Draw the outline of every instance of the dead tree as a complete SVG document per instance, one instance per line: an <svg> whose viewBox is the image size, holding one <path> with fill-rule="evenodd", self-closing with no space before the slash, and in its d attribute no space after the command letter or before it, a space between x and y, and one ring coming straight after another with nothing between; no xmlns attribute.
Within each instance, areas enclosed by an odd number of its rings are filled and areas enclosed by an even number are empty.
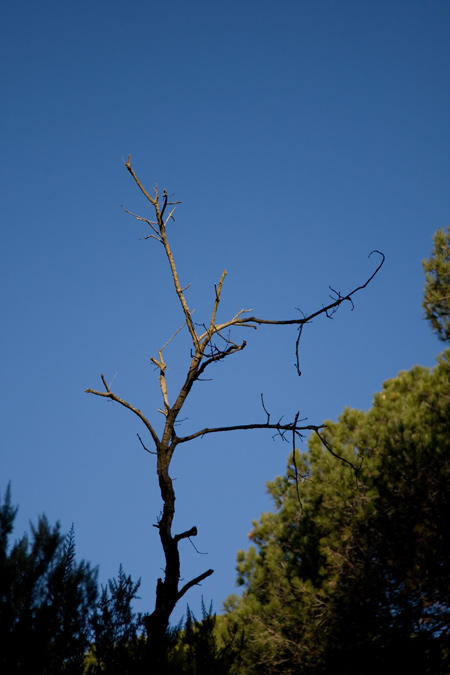
<svg viewBox="0 0 450 675"><path fill-rule="evenodd" d="M159 381L162 398L162 408L158 411L164 415L165 421L163 433L159 436L150 420L136 407L113 392L102 373L101 378L105 391L86 389L87 393L116 401L139 417L146 428L154 447L153 451L148 450L139 435L139 440L146 450L156 455L157 473L163 505L162 513L155 526L158 530L165 557L164 579L157 579L155 608L146 621L149 649L153 663L157 663L159 654L169 623L170 616L177 603L189 589L212 574L214 570L208 569L180 587L180 570L179 541L197 535L197 529L194 525L190 530L177 534L171 533L175 510L175 494L172 480L169 473L171 461L177 446L210 434L240 430L266 429L271 430L283 437L290 436L295 448L295 440L306 432L316 432L319 436L323 425L302 425L298 413L291 423L272 422L262 400L263 407L266 418L264 422L233 425L214 428L203 428L183 437L177 434L176 425L187 398L194 384L211 364L222 361L245 348L247 341L236 342L230 338L230 329L245 327L255 329L262 325L280 326L293 325L299 327L295 346L296 372L301 375L299 363L299 346L303 327L322 313L330 317L344 301L353 305L352 296L358 291L365 288L376 275L384 263L384 255L378 251L372 251L381 255L381 262L365 283L345 295L332 290L331 302L309 315L287 319L264 319L251 315L251 310L242 309L227 321L220 323L216 322L226 270L222 275L217 285L209 323L203 326L203 332L198 331L185 297L186 288L182 288L167 235L167 229L179 202L171 202L165 189L161 199L156 187L152 196L144 188L131 165L130 156L125 165L137 185L154 209L155 220L147 219L124 209L128 213L147 224L151 232L145 239L154 239L162 245L166 254L176 292L184 317L184 324L187 328L192 343L190 361L184 382L174 399L170 400L166 378L166 365L162 352L176 334L159 350L158 357L150 358L159 371Z"/></svg>

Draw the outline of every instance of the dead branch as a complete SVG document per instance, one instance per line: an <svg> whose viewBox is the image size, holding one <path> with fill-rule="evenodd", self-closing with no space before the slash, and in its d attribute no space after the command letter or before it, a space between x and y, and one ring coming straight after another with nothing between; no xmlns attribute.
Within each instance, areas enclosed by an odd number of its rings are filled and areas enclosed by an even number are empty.
<svg viewBox="0 0 450 675"><path fill-rule="evenodd" d="M149 238L151 237L156 239L161 243L163 242L159 236L159 233L155 226L158 223L155 223L132 212L126 209L122 206L123 211L128 214L133 216L134 217L139 221L146 222L155 233L155 235L150 235L149 237L145 237L144 239Z"/></svg>
<svg viewBox="0 0 450 675"><path fill-rule="evenodd" d="M142 185L139 180L131 166L131 155L129 155L128 160L125 164L125 166L130 173L133 177L136 183L146 198L152 203L161 218L161 215L157 199L153 199L147 192Z"/></svg>
<svg viewBox="0 0 450 675"><path fill-rule="evenodd" d="M350 461L337 454L333 449L332 445L326 440L322 434L320 434L318 428L315 432L321 442L330 454L340 461L350 466L354 472L356 477L360 470L363 462L363 458L361 458L361 463L359 467L357 467ZM326 427L326 425L323 426Z"/></svg>
<svg viewBox="0 0 450 675"><path fill-rule="evenodd" d="M188 538L192 536L196 536L198 534L197 527L193 526L191 529L180 534L174 536L174 541L178 541L184 538Z"/></svg>
<svg viewBox="0 0 450 675"><path fill-rule="evenodd" d="M184 317L184 323L172 336L158 352L158 358L150 358L159 371L159 382L163 400L164 428L160 437L145 415L137 408L113 393L102 373L101 378L105 391L86 389L87 393L115 401L135 414L146 426L155 447L155 452L147 448L138 433L139 440L145 451L157 455L157 472L163 507L157 526L166 561L163 580L157 580L155 611L146 618L149 649L158 652L163 641L171 613L179 599L193 586L198 584L214 572L210 569L193 579L179 589L180 577L180 563L178 547L180 540L198 535L196 526L177 535L172 535L172 525L175 512L175 493L169 471L171 459L177 446L209 434L251 430L272 430L285 441L292 436L293 457L298 500L298 474L295 455L296 440L303 438L305 432L314 432L333 456L347 464L357 473L357 468L349 461L335 453L321 432L325 425L303 425L298 412L291 423L272 422L261 394L261 403L267 418L265 422L230 425L213 428L207 427L185 436L177 436L176 429L180 422L179 417L184 404L194 384L211 364L221 362L227 357L243 350L246 346L246 341L239 343L231 339L230 332L224 338L224 330L243 327L256 329L263 325L281 326L294 325L299 328L295 346L297 374L301 374L299 366L299 346L303 327L321 314L331 318L343 302L350 302L353 310L353 296L369 284L384 264L385 256L379 251L371 251L382 256L381 262L365 283L344 295L330 287L332 293L331 302L311 314L285 319L265 319L252 315L253 310L241 309L232 318L221 323L216 323L226 271L222 273L218 284L214 284L215 293L209 322L201 324L205 332L198 334L193 319L193 312L187 304L185 293L189 286L181 286L172 251L166 232L170 220L174 221L175 207L182 202L170 202L167 191L163 190L161 208L158 187L154 187L154 197L146 191L131 165L131 156L124 165L140 190L153 207L155 215L153 220L142 217L124 208L125 212L149 226L152 233L143 239L153 238L163 245L170 269L172 280ZM166 363L163 357L163 351L185 324L192 340L191 356L184 381L171 406L166 376ZM173 208L166 214L168 206Z"/></svg>
<svg viewBox="0 0 450 675"><path fill-rule="evenodd" d="M303 511L302 503L300 497L299 490L298 471L296 461L296 440L295 425L297 424L299 413L297 412L294 422L294 428L292 432L293 461L295 474L295 478L297 498L301 511ZM316 433L318 433L317 431L316 429Z"/></svg>
<svg viewBox="0 0 450 675"><path fill-rule="evenodd" d="M178 594L177 601L182 598L185 593L191 588L195 585L197 585L209 576L214 573L214 570L210 569L205 572L184 585Z"/></svg>
<svg viewBox="0 0 450 675"><path fill-rule="evenodd" d="M265 406L264 401L264 397L262 393L261 394L261 402L263 409L267 416L267 423L271 422L270 421L270 415Z"/></svg>
<svg viewBox="0 0 450 675"><path fill-rule="evenodd" d="M214 433L220 433L236 431L262 429L267 430L273 430L278 431L282 437L285 432L294 432L298 437L302 437L301 431L311 431L315 432L319 429L325 428L326 425L315 425L295 426L295 422L293 423L284 424L278 423L254 423L238 425L218 427L214 428L205 428L188 436L182 437L177 436L176 439L177 444L185 443L199 437Z"/></svg>
<svg viewBox="0 0 450 675"><path fill-rule="evenodd" d="M303 318L270 320L253 317L245 317L232 320L234 325L238 326L247 324L270 325L303 325L310 322L319 315L324 314L329 315L332 309L336 309L345 301L351 301L352 296L360 290L364 289L377 274L385 262L385 255L381 252L377 250L373 250L368 257L370 257L373 253L377 253L382 256L382 260L375 270L365 283L352 290L344 296L338 293L338 298L322 308Z"/></svg>
<svg viewBox="0 0 450 675"><path fill-rule="evenodd" d="M85 390L85 393L89 393L98 396L108 398L119 403L120 404L130 410L140 418L147 428L158 451L160 445L160 441L155 431L150 423L140 410L136 408L126 401L122 399L112 392L110 391L103 375L100 375L107 391L105 392L100 392L89 388Z"/></svg>
<svg viewBox="0 0 450 675"><path fill-rule="evenodd" d="M150 450L146 447L141 438L139 434L137 432L137 436L141 444L144 449L145 450L150 454L157 455L157 452Z"/></svg>

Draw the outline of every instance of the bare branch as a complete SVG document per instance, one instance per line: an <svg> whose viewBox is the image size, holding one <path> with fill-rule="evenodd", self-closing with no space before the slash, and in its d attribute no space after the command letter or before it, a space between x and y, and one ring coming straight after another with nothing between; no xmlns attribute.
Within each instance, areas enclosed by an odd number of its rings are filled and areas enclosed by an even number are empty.
<svg viewBox="0 0 450 675"><path fill-rule="evenodd" d="M199 437L202 437L208 434L243 430L264 429L276 430L278 432L295 432L298 436L302 436L301 431L316 431L325 427L327 425L316 425L294 426L294 423L287 424L273 423L252 423L248 424L210 428L205 428L188 436L182 437L177 436L177 442L182 443L187 442Z"/></svg>
<svg viewBox="0 0 450 675"><path fill-rule="evenodd" d="M275 320L268 320L255 317L248 317L233 319L228 325L234 325L238 326L252 323L260 325L302 325L308 323L316 317L322 314L328 314L332 309L337 307L346 301L350 301L353 295L366 287L379 271L385 262L385 255L376 249L369 254L369 258L373 253L377 253L382 256L382 260L374 272L363 285L359 286L344 296L340 295L336 300L313 313L301 319Z"/></svg>
<svg viewBox="0 0 450 675"><path fill-rule="evenodd" d="M107 392L110 392L110 389L106 382L103 374L101 374L101 378Z"/></svg>
<svg viewBox="0 0 450 675"><path fill-rule="evenodd" d="M200 552L195 545L191 539L189 537L189 541L196 552L200 555L207 555L207 552Z"/></svg>
<svg viewBox="0 0 450 675"><path fill-rule="evenodd" d="M262 406L264 410L267 415L267 423L271 422L270 421L270 415L265 406L264 401L263 393L261 393L261 400Z"/></svg>
<svg viewBox="0 0 450 675"><path fill-rule="evenodd" d="M212 335L212 333L215 327L215 321L218 308L220 301L222 287L227 273L225 269L220 279L218 286L215 286L215 300L211 317L210 324L208 332Z"/></svg>
<svg viewBox="0 0 450 675"><path fill-rule="evenodd" d="M108 398L119 403L123 406L130 410L140 418L145 425L149 431L157 449L159 449L160 445L160 441L155 431L150 423L140 410L136 408L126 401L122 399L112 392L110 391L108 386L103 375L100 375L107 392L101 392L91 389L86 389L84 393L89 393L93 394L97 396Z"/></svg>
<svg viewBox="0 0 450 675"><path fill-rule="evenodd" d="M214 570L210 569L205 572L189 582L183 586L181 590L178 593L177 597L177 601L193 586L198 584L212 574L213 574Z"/></svg>
<svg viewBox="0 0 450 675"><path fill-rule="evenodd" d="M161 218L163 218L165 210L168 204L169 205L177 205L182 203L181 201L173 202L168 202L168 197L167 192L164 188L163 194L164 202L163 207L161 211Z"/></svg>
<svg viewBox="0 0 450 675"><path fill-rule="evenodd" d="M164 189L163 192L163 196L164 202L163 207L161 211L161 219L163 218L165 210L167 206L168 202L168 197L166 189Z"/></svg>
<svg viewBox="0 0 450 675"><path fill-rule="evenodd" d="M243 326L252 328L257 329L257 326L251 325L252 321L250 318L248 321L239 319L243 314L251 312L253 310L246 310L242 309L230 320L222 324L216 325L214 328L214 332L218 332L230 327L235 326Z"/></svg>
<svg viewBox="0 0 450 675"><path fill-rule="evenodd" d="M350 461L335 453L331 445L318 430L320 427L314 430L321 442L330 454L340 461L349 465L355 473L356 477L361 468L362 462L358 468Z"/></svg>
<svg viewBox="0 0 450 675"><path fill-rule="evenodd" d="M185 316L188 329L191 335L194 347L197 351L199 347L199 339L194 326L192 318L192 314L189 309L180 283L173 256L165 231L165 226L161 225L160 227L162 243L163 243L169 263L175 288Z"/></svg>
<svg viewBox="0 0 450 675"><path fill-rule="evenodd" d="M299 365L299 346L302 333L303 327L306 324L302 323L299 327L298 330L298 334L296 342L295 347L296 362L295 365L297 372L298 375L301 376L301 371Z"/></svg>
<svg viewBox="0 0 450 675"><path fill-rule="evenodd" d="M216 349L216 354L214 354L204 362L197 371L195 378L196 380L203 373L207 366L214 362L218 362L228 356L238 351L240 351L246 347L246 341L244 340L241 345L237 345L233 343L233 345L229 347L225 350L220 350Z"/></svg>
<svg viewBox="0 0 450 675"><path fill-rule="evenodd" d="M298 325L299 328L295 346L296 362L295 364L298 375L301 375L299 364L299 347L303 326L311 321L319 315L324 314L330 318L341 304L346 301L351 302L353 308L352 296L360 290L365 289L382 267L385 261L385 255L376 249L369 254L369 258L373 253L377 253L382 256L381 262L366 282L351 291L345 295L341 295L338 291L333 291L337 298L327 305L307 316L301 318L284 320L272 320L262 319L252 316L242 316L252 310L241 310L229 321L214 327L214 332L217 333L225 328L234 326L239 327L251 327L255 329L260 325ZM202 343L210 339L212 330L210 325L210 329L200 336Z"/></svg>
<svg viewBox="0 0 450 675"><path fill-rule="evenodd" d="M174 541L179 541L184 538L188 538L192 536L196 536L198 532L196 526L193 526L191 529L180 534L174 536Z"/></svg>
<svg viewBox="0 0 450 675"><path fill-rule="evenodd" d="M176 206L170 213L166 220L164 224L164 227L166 227L171 218L175 223L175 219L173 217L173 213L175 212L176 208Z"/></svg>
<svg viewBox="0 0 450 675"><path fill-rule="evenodd" d="M153 357L151 357L151 361L159 368L160 372L160 388L163 396L164 406L164 411L161 411L167 418L170 408L168 397L167 384L165 375L166 365L163 358L161 349L159 352L160 361L159 362Z"/></svg>
<svg viewBox="0 0 450 675"><path fill-rule="evenodd" d="M158 455L157 454L157 452L149 450L145 445L142 440L139 434L137 432L137 436L143 448L150 454Z"/></svg>
<svg viewBox="0 0 450 675"><path fill-rule="evenodd" d="M303 514L303 506L300 498L298 480L298 471L296 461L296 437L295 430L293 430L292 435L293 459L294 468L297 499L300 506L301 511ZM298 419L299 413L297 412L294 423L296 426Z"/></svg>
<svg viewBox="0 0 450 675"><path fill-rule="evenodd" d="M125 166L130 173L133 177L136 183L146 198L152 203L155 208L157 207L157 211L160 215L160 211L157 197L157 195L155 199L152 198L142 185L131 166L131 155L128 156L128 162L125 162Z"/></svg>
<svg viewBox="0 0 450 675"><path fill-rule="evenodd" d="M161 349L160 351L162 352L165 348L172 340L182 329L186 324L187 323L183 323L171 337L164 345Z"/></svg>
<svg viewBox="0 0 450 675"><path fill-rule="evenodd" d="M155 233L156 236L152 235L148 235L151 237L152 236L162 243L162 242L159 236L159 232L156 228L155 225L158 223L154 223L148 219L141 217L134 213L126 209L122 206L123 211L128 214L133 216L134 217L138 220L147 223ZM143 238L146 239L150 237L148 237Z"/></svg>

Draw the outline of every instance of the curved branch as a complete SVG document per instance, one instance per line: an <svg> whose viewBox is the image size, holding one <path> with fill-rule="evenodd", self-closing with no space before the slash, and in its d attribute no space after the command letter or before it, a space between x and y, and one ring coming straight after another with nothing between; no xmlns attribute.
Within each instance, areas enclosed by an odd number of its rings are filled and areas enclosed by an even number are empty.
<svg viewBox="0 0 450 675"><path fill-rule="evenodd" d="M373 250L369 255L369 257L374 253L378 253L383 257L381 262L373 273L364 284L359 286L344 296L340 295L336 300L313 313L300 319L276 320L268 320L255 317L250 317L236 318L226 325L235 325L237 326L249 324L268 325L302 325L309 322L316 317L322 314L327 314L332 310L336 308L345 301L351 301L351 297L360 290L364 289L377 274L385 262L385 255L381 252L377 250Z"/></svg>
<svg viewBox="0 0 450 675"><path fill-rule="evenodd" d="M205 572L184 585L177 595L177 602L192 586L199 584L203 580L209 576L214 573L214 570L210 569Z"/></svg>
<svg viewBox="0 0 450 675"><path fill-rule="evenodd" d="M93 394L97 396L108 398L112 400L117 402L126 408L130 410L140 418L150 433L158 451L160 447L160 441L155 431L150 423L140 410L136 408L126 401L122 399L109 390L102 374L102 379L104 383L107 390L106 392L100 392L89 388L85 390L85 393L89 393Z"/></svg>
<svg viewBox="0 0 450 675"><path fill-rule="evenodd" d="M321 442L330 454L340 461L349 465L355 473L357 475L362 465L362 461L358 468L350 461L339 455L333 451L331 444L326 441L324 437L319 433L318 429L316 429L315 432L320 440Z"/></svg>

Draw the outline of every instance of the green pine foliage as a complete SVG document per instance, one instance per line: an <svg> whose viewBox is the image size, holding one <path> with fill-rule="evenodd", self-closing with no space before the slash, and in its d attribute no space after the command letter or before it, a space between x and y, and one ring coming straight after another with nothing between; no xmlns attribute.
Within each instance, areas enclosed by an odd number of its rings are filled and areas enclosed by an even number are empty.
<svg viewBox="0 0 450 675"><path fill-rule="evenodd" d="M426 279L425 284L423 306L425 310L426 319L430 321L433 330L437 333L440 340L445 341L450 341L450 225L447 231L443 228L436 231L433 240L433 251L431 257L423 261Z"/></svg>
<svg viewBox="0 0 450 675"><path fill-rule="evenodd" d="M97 572L83 561L77 565L75 561L75 548L73 527L68 536L61 535L59 524L51 528L44 515L39 518L37 526L31 526L31 538L25 535L11 546L9 540L12 533L17 509L11 505L11 494L9 486L0 507L0 671L4 673L50 675L63 673L76 674L83 672L85 652L88 646L90 636L89 613L97 598Z"/></svg>
<svg viewBox="0 0 450 675"><path fill-rule="evenodd" d="M198 621L188 604L185 620L181 620L178 626L170 628L166 637L167 641L163 671L165 675L227 675L232 672L239 672L240 659L243 648L243 632L238 628L237 623L229 622L225 625L222 621L222 617L217 617L212 608L212 602L207 610L202 598L201 610L202 618Z"/></svg>
<svg viewBox="0 0 450 675"><path fill-rule="evenodd" d="M142 634L142 616L133 614L132 607L140 582L135 583L119 568L118 578L110 580L99 596L96 571L86 561L76 562L74 528L65 536L61 533L59 523L51 528L45 516L39 517L37 526L31 525L31 538L27 534L11 543L17 509L11 505L11 491L8 485L3 502L0 501L0 672L17 675L82 675L113 674L127 675L143 673L145 644Z"/></svg>
<svg viewBox="0 0 450 675"><path fill-rule="evenodd" d="M311 439L306 454L295 453L298 472L304 478L299 488L299 503L291 454L286 474L267 484L276 509L260 516L249 536L254 545L238 554L238 583L245 587L242 598L233 597L226 604L228 619L244 627L246 639L241 673L351 674L378 672L417 672L443 675L450 672L450 350L445 351L434 369L416 367L386 382L367 413L347 408L336 423L328 422L324 440L335 452L358 467L357 473L331 455L316 436Z"/></svg>
<svg viewBox="0 0 450 675"><path fill-rule="evenodd" d="M120 564L117 580L109 580L107 585L102 588L101 596L91 619L92 633L92 644L87 662L86 675L99 675L103 673L110 675L133 675L145 672L145 640L142 635L143 629L143 623L141 614L135 614L132 609L132 603L137 596L137 592L140 586L140 580L134 583L130 576L126 576Z"/></svg>

